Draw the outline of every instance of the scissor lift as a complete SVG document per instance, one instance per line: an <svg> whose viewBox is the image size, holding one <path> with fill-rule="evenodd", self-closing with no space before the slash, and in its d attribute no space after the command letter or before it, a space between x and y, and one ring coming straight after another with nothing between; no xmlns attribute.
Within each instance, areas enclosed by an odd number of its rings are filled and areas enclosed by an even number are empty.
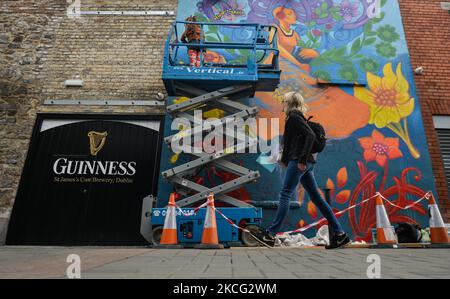
<svg viewBox="0 0 450 299"><path fill-rule="evenodd" d="M246 120L257 115L259 109L242 103L247 99L253 97L256 91L275 91L280 81L280 75L276 34L276 27L254 24L199 23L187 22L175 22L172 27L166 44L163 68L163 81L170 97L189 97L183 102L172 103L167 106L167 114L174 118L180 117L189 121L192 129L167 136L163 139L169 146L178 138L187 138L197 134L204 136L216 126L236 125L236 120ZM255 225L262 216L262 210L226 194L257 180L260 176L259 172L251 170L228 160L232 155L257 145L257 139L247 133L229 136L235 141L232 146L210 154L187 152L191 157L190 161L162 172L162 177L172 184L177 193L184 197L176 202L179 206L185 208L197 206L205 201L209 193L214 192L216 201L225 202L230 207L221 209L224 214L232 215L231 219L239 223L241 219L248 219ZM198 24L204 34L206 28L218 32L222 26L228 31L238 30L247 38L235 41L229 39L225 42L209 42L208 38L195 45L200 48L201 58L201 67L190 67L186 60L186 54L189 44L180 42L180 34L184 29L185 24ZM211 187L206 187L191 180L192 175L205 167L211 165L236 175L236 179ZM245 63L231 63L205 61L204 53L206 50L218 52L222 51L231 53L237 50L244 50L247 55ZM194 118L193 110L208 111L215 108L224 110L225 116L205 126ZM238 241L236 232L229 229L226 222L218 221L219 240L226 242ZM153 215L152 225L162 224L164 219L162 210ZM184 241L199 242L199 237ZM224 235L228 230L233 236ZM179 232L182 241L185 234ZM194 147L194 143L187 145Z"/></svg>

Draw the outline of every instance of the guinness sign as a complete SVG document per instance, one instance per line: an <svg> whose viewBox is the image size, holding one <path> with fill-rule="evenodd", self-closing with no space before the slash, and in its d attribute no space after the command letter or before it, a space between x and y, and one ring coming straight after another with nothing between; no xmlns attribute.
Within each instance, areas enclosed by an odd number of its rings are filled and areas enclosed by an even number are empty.
<svg viewBox="0 0 450 299"><path fill-rule="evenodd" d="M89 160L74 160L64 157L56 159L53 165L53 171L55 175L80 175L123 176L134 176L136 173L136 161L127 162L129 161L111 161ZM89 139L90 156L97 157L98 153L102 150L105 145L108 134L105 130L105 132L88 131L87 135ZM68 179L59 177L55 177L54 182L85 182L88 180L83 177L78 177L74 179ZM109 180L101 180L93 178L92 182L112 182ZM133 180L116 180L117 183L129 183Z"/></svg>
<svg viewBox="0 0 450 299"><path fill-rule="evenodd" d="M90 246L106 245L111 246L139 246L147 244L140 234L141 211L143 198L151 194L156 194L159 171L159 160L162 137L160 133L161 119L131 116L112 116L76 115L63 118L59 115L39 115L13 209L7 239L9 245Z"/></svg>

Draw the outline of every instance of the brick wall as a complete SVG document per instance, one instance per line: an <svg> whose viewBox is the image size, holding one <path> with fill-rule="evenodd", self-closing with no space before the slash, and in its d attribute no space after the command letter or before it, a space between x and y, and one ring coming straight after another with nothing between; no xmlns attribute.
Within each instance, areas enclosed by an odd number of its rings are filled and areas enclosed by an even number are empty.
<svg viewBox="0 0 450 299"><path fill-rule="evenodd" d="M79 19L68 18L66 13L68 5L65 0L1 0L0 5L0 212L0 244L3 244L6 227L17 189L28 148L29 141L37 112L130 113L162 113L162 111L147 107L48 107L41 105L45 99L153 100L156 93L164 90L161 78L161 68L163 53L163 44L174 16L84 16ZM119 0L113 1L81 0L81 10L163 10L176 11L177 0L158 1L154 0ZM65 88L64 81L77 76L84 80L84 86L80 88Z"/></svg>
<svg viewBox="0 0 450 299"><path fill-rule="evenodd" d="M450 13L441 9L441 0L399 0L404 27L411 58L411 62L414 69L420 66L424 67L424 75L416 75L415 80L421 104L424 123L431 156L433 169L436 180L436 185L441 206L441 212L446 221L450 223L450 202L439 145L432 118L433 115L450 115Z"/></svg>
<svg viewBox="0 0 450 299"><path fill-rule="evenodd" d="M169 25L174 21L174 17L159 16L84 16L78 19L64 18L60 24L55 43L55 48L49 56L46 63L45 78L46 82L43 92L48 99L146 99L153 99L156 92L165 92L161 79L161 69L163 54L163 45L168 33ZM99 10L103 11L114 10L125 10L129 11L144 10L175 10L178 1L88 1L82 0L82 11ZM64 88L62 82L67 79L75 78L77 76L84 80L85 84L82 89L76 90Z"/></svg>

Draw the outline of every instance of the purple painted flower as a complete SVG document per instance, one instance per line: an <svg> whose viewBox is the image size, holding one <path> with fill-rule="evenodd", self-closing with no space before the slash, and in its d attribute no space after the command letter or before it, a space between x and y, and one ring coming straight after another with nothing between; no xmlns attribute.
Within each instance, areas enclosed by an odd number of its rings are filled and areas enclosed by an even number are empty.
<svg viewBox="0 0 450 299"><path fill-rule="evenodd" d="M359 11L357 3L353 3L348 0L345 0L341 3L340 8L340 12L345 22L351 22L354 17L358 16Z"/></svg>

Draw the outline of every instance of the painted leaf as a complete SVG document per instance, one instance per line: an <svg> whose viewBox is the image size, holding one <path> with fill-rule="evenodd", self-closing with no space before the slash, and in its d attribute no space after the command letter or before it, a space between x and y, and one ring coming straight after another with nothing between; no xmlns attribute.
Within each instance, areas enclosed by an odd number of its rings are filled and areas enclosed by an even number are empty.
<svg viewBox="0 0 450 299"><path fill-rule="evenodd" d="M351 191L349 190L344 190L340 192L339 192L336 197L336 202L340 204L346 203L348 200L351 194Z"/></svg>
<svg viewBox="0 0 450 299"><path fill-rule="evenodd" d="M373 27L372 23L366 23L364 27L364 33L367 35L372 31Z"/></svg>
<svg viewBox="0 0 450 299"><path fill-rule="evenodd" d="M326 188L329 189L335 189L335 186L333 181L329 178L326 183Z"/></svg>
<svg viewBox="0 0 450 299"><path fill-rule="evenodd" d="M338 188L342 188L347 184L348 176L348 175L346 167L342 167L338 172L337 177L337 184Z"/></svg>
<svg viewBox="0 0 450 299"><path fill-rule="evenodd" d="M309 200L307 207L307 211L310 216L314 219L317 217L317 212L316 207L311 200L310 202Z"/></svg>
<svg viewBox="0 0 450 299"><path fill-rule="evenodd" d="M351 53L354 54L360 50L361 48L361 38L358 38L353 44L351 48Z"/></svg>
<svg viewBox="0 0 450 299"><path fill-rule="evenodd" d="M305 222L302 218L297 224L297 228L301 228L305 226Z"/></svg>
<svg viewBox="0 0 450 299"><path fill-rule="evenodd" d="M368 39L364 41L364 45L366 45L366 46L374 44L376 42L376 38L368 38Z"/></svg>

